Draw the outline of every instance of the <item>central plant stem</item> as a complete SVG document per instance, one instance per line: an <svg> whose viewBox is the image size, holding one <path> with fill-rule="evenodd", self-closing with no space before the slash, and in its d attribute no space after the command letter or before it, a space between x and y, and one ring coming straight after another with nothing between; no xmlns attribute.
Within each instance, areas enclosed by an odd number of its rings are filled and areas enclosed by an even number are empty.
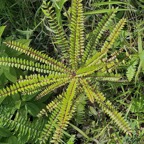
<svg viewBox="0 0 144 144"><path fill-rule="evenodd" d="M76 76L76 72L74 71L71 73L72 77L75 77Z"/></svg>

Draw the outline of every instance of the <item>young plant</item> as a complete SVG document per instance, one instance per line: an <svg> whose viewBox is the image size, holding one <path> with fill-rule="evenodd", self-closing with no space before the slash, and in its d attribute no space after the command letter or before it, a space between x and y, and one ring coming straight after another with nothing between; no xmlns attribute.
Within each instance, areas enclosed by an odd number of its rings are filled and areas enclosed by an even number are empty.
<svg viewBox="0 0 144 144"><path fill-rule="evenodd" d="M39 118L45 115L49 118L43 129L42 132L38 133L35 141L38 143L47 143L48 140L51 143L61 143L64 132L67 128L69 123L73 116L80 96L83 94L88 97L89 101L92 103L98 103L101 108L116 124L122 131L128 134L131 134L131 129L126 121L122 116L116 109L109 100L105 100L107 99L101 91L100 93L98 81L108 81L117 82L121 81L121 74L114 74L112 71L117 67L118 63L115 57L119 54L121 50L112 54L108 58L107 55L110 49L114 43L125 23L126 19L122 18L115 26L112 31L103 44L100 51L95 52L95 48L97 47L100 40L104 32L111 23L115 15L116 10L104 16L97 26L89 36L86 40L84 30L84 16L83 9L82 0L72 0L71 13L71 19L69 27L70 31L70 35L68 39L61 24L59 23L55 13L53 5L49 2L47 3L43 0L42 10L48 20L49 26L53 33L52 41L53 41L55 46L56 46L60 49L61 57L60 59L66 61L66 63L56 60L50 57L45 54L26 46L14 41L8 41L4 42L7 46L24 54L32 58L34 60L28 60L20 58L10 57L0 57L0 65L13 67L20 68L24 70L28 70L39 73L39 74L30 75L20 79L15 83L5 88L0 90L0 97L5 97L14 95L20 93L30 95L28 94L38 93L35 100L38 100L45 96L49 93L60 87L63 88L63 92L47 105L45 109L42 109L38 115ZM30 128L30 125L26 130L23 126L20 130L16 124L13 128L17 131L24 132L29 130L29 134L33 136L33 132ZM26 121L22 124L26 126ZM0 114L4 117L4 115Z"/></svg>
<svg viewBox="0 0 144 144"><path fill-rule="evenodd" d="M137 40L138 38L137 42L138 40L137 45L137 51L135 48L136 52L135 53L130 55L130 65L127 70L127 74L126 72L128 80L131 81L134 77L135 79L135 83L138 82L140 73L142 71L143 73L144 69L144 55L143 57L144 53L143 44L142 38L143 40L143 31L142 27L144 23L144 22L140 22L142 21L138 22L137 21L136 26L135 30L136 28Z"/></svg>

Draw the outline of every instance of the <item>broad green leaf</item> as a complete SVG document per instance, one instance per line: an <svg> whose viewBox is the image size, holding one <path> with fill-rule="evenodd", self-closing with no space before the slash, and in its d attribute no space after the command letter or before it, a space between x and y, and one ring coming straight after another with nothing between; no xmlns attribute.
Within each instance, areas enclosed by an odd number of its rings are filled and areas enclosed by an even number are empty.
<svg viewBox="0 0 144 144"><path fill-rule="evenodd" d="M11 56L12 57L20 55L21 53L12 49L11 49L4 44L2 44L0 50L2 50L2 52L3 52L1 56ZM8 37L4 40L7 41L13 40L12 39L12 37Z"/></svg>
<svg viewBox="0 0 144 144"><path fill-rule="evenodd" d="M21 105L21 100L17 100L19 101L15 101L15 106L13 106L17 109L20 109Z"/></svg>
<svg viewBox="0 0 144 144"><path fill-rule="evenodd" d="M8 56L12 57L16 57L22 54L22 53L14 50L7 47L5 49L6 54L8 54Z"/></svg>
<svg viewBox="0 0 144 144"><path fill-rule="evenodd" d="M5 69L4 72L5 77L12 82L14 82L14 84L17 80L16 72L14 68L8 68L10 69L4 68Z"/></svg>
<svg viewBox="0 0 144 144"><path fill-rule="evenodd" d="M15 41L19 42L24 45L29 46L29 45L31 41L31 39L19 39Z"/></svg>
<svg viewBox="0 0 144 144"><path fill-rule="evenodd" d="M18 137L12 136L8 139L8 144L20 144L17 138Z"/></svg>
<svg viewBox="0 0 144 144"><path fill-rule="evenodd" d="M144 50L142 52L141 50L141 54L140 52L139 55L140 61L144 62Z"/></svg>
<svg viewBox="0 0 144 144"><path fill-rule="evenodd" d="M6 97L0 97L0 104L1 104Z"/></svg>
<svg viewBox="0 0 144 144"><path fill-rule="evenodd" d="M37 116L38 112L39 114L40 109L35 103L27 102L26 104L26 108L29 113L33 116Z"/></svg>
<svg viewBox="0 0 144 144"><path fill-rule="evenodd" d="M0 26L0 37L1 37L6 27L7 26Z"/></svg>
<svg viewBox="0 0 144 144"><path fill-rule="evenodd" d="M8 81L4 74L0 75L0 88L3 88L5 84L7 84Z"/></svg>
<svg viewBox="0 0 144 144"><path fill-rule="evenodd" d="M12 94L12 99L16 102L20 101L21 99L20 94L18 93L13 95Z"/></svg>
<svg viewBox="0 0 144 144"><path fill-rule="evenodd" d="M4 45L1 46L5 47L5 51L7 55L8 53L8 56L14 57L15 55L15 57L21 55L22 53L18 51L16 51L12 49L11 49L8 47ZM29 45L31 41L31 39L19 39L15 41L22 43L21 44L27 45L25 46L29 46ZM5 40L7 41L11 40L11 37L10 37Z"/></svg>
<svg viewBox="0 0 144 144"><path fill-rule="evenodd" d="M0 136L5 137L9 137L11 134L11 132L5 128L0 127Z"/></svg>
<svg viewBox="0 0 144 144"><path fill-rule="evenodd" d="M90 112L94 115L97 116L98 114L95 109L91 106L88 108L90 108Z"/></svg>
<svg viewBox="0 0 144 144"><path fill-rule="evenodd" d="M75 135L72 135L70 139L68 140L67 144L74 144L75 139Z"/></svg>
<svg viewBox="0 0 144 144"><path fill-rule="evenodd" d="M30 95L26 94L22 96L22 101L28 101L35 97L36 94L32 94Z"/></svg>
<svg viewBox="0 0 144 144"><path fill-rule="evenodd" d="M3 71L2 67L0 67L0 75L2 75Z"/></svg>

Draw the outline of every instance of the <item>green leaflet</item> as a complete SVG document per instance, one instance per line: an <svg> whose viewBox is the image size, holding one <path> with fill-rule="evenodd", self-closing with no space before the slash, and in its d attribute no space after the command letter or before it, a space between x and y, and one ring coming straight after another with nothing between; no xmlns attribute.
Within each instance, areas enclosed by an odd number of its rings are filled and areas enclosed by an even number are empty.
<svg viewBox="0 0 144 144"><path fill-rule="evenodd" d="M82 62L85 63L85 62L88 58L88 54L89 55L91 50L93 50L96 46L97 48L97 45L104 32L110 24L110 23L114 17L115 16L115 12L117 11L115 11L109 14L104 16L98 24L98 26L96 27L92 33L93 34L90 34L88 38L88 42L85 49L84 54L82 58Z"/></svg>
<svg viewBox="0 0 144 144"><path fill-rule="evenodd" d="M99 55L99 56L96 54L86 62L86 64L87 66L92 65L99 61L105 54L106 56L106 54L113 44L115 40L118 36L119 35L122 28L123 28L126 21L127 20L123 18L123 19L120 20L115 27L109 36L104 43L101 49L101 51Z"/></svg>
<svg viewBox="0 0 144 144"><path fill-rule="evenodd" d="M72 101L76 95L75 95L77 83L77 79L73 79L70 83L65 94L64 98L62 99L62 103L60 111L60 115L58 117L58 127L56 127L56 130L54 134L52 142L56 143L60 142L62 134L63 134L62 131L64 128L65 130L68 125L69 121L71 118L75 110L74 111L75 107L73 105L73 101Z"/></svg>
<svg viewBox="0 0 144 144"><path fill-rule="evenodd" d="M54 69L50 66L45 64L41 64L36 62L24 59L17 58L11 57L13 58L7 57L1 57L0 60L0 65L5 66L20 68L24 70L36 71L40 73L51 73L49 74L54 73L61 73L61 70L55 69Z"/></svg>
<svg viewBox="0 0 144 144"><path fill-rule="evenodd" d="M57 82L50 85L40 93L37 97L37 99L40 99L41 98L50 92L58 88L59 87L63 86L64 85L69 82L69 79L68 78L64 78L59 81L57 81Z"/></svg>
<svg viewBox="0 0 144 144"><path fill-rule="evenodd" d="M83 56L84 48L84 20L82 4L82 0L73 0L72 3L72 15L70 27L71 32L70 39L70 62L72 66L72 69L77 69L78 65L81 61L81 57Z"/></svg>
<svg viewBox="0 0 144 144"><path fill-rule="evenodd" d="M103 110L106 114L107 113L110 117L119 127L121 129L127 133L130 134L132 133L131 129L128 125L128 122L122 117L121 113L118 112L113 106L110 101L106 101L106 99L102 93L100 93L97 89L96 92L93 91L88 84L85 84L86 94L90 99L95 98L95 99L99 105Z"/></svg>
<svg viewBox="0 0 144 144"><path fill-rule="evenodd" d="M89 87L87 82L84 80L83 79L81 83L84 89L86 94L91 102L94 103L94 98L92 93L91 92L90 87Z"/></svg>
<svg viewBox="0 0 144 144"><path fill-rule="evenodd" d="M56 124L58 121L58 117L60 114L60 104L59 104L56 109L53 110L53 112L49 118L49 120L47 124L46 124L44 129L43 130L39 139L40 142L42 143L46 143L46 142L51 134L55 128Z"/></svg>
<svg viewBox="0 0 144 144"><path fill-rule="evenodd" d="M50 113L56 108L58 108L56 107L60 104L63 97L63 95L60 95L53 100L53 101L46 105L46 108L41 110L38 114L38 115L36 116L41 117L44 115L48 116L49 111Z"/></svg>
<svg viewBox="0 0 144 144"><path fill-rule="evenodd" d="M50 75L46 77L38 75L35 76L37 77L32 78L34 79L18 82L14 84L9 87L3 88L5 89L0 90L0 96L3 97L13 95L19 92L31 91L41 87L45 86L54 82L56 82L60 80L60 81L63 80L64 77L60 78L60 79L55 77L59 76L57 75Z"/></svg>
<svg viewBox="0 0 144 144"><path fill-rule="evenodd" d="M50 28L54 34L54 37L51 37L52 40L58 49L59 47L61 52L62 51L63 53L68 52L69 46L69 44L67 40L66 35L60 22L59 23L59 19L56 17L59 16L60 16L58 7L57 6L58 6L56 2L54 2L56 5L56 9L57 15L56 14L54 11L54 7L52 5L50 1L47 4L44 0L42 6L42 10L47 19L50 26ZM60 4L64 3L64 1L62 2L61 0Z"/></svg>
<svg viewBox="0 0 144 144"><path fill-rule="evenodd" d="M29 56L34 59L46 64L52 67L51 68L51 69L58 70L58 69L62 72L69 72L69 70L61 63L57 61L52 58L48 57L47 55L32 49L32 48L29 47L25 45L20 44L19 42L11 41L6 41L8 42L4 42L7 46L18 51L23 53Z"/></svg>

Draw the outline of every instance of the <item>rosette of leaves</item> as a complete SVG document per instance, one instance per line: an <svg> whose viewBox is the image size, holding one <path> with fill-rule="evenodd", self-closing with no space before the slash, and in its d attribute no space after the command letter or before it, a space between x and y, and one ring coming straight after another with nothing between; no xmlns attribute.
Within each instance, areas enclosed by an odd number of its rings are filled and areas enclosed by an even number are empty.
<svg viewBox="0 0 144 144"><path fill-rule="evenodd" d="M89 101L93 103L97 102L102 109L116 124L122 131L128 134L131 134L131 129L128 123L112 104L104 95L99 89L97 85L98 81L107 81L118 82L121 78L121 74L113 74L113 69L117 67L118 63L115 58L119 54L121 50L115 52L108 57L107 58L107 54L114 43L124 25L126 21L123 17L118 23L117 23L106 39L102 46L100 51L95 52L95 48L96 48L104 32L111 23L115 15L116 10L115 9L110 13L102 18L98 25L92 32L86 40L84 33L84 16L83 9L82 0L72 0L71 11L71 18L69 27L70 31L69 40L67 37L62 25L58 22L53 5L49 2L47 3L43 0L42 9L48 21L50 27L53 32L53 36L52 39L55 46L59 48L61 53L61 57L67 60L65 64L43 53L26 46L14 41L8 41L4 42L7 46L28 56L34 60L28 60L19 58L11 57L0 57L0 65L14 67L35 72L40 73L27 76L19 80L15 83L5 88L0 90L0 97L5 97L13 95L17 93L28 94L38 93L36 100L40 99L49 93L60 87L63 88L63 92L47 105L45 109L42 109L38 115L39 118L45 115L49 118L43 129L39 137L37 137L39 143L47 143L48 140L51 143L61 143L64 132L67 129L69 122L73 116L77 105L79 101L79 96L83 94L88 97Z"/></svg>

